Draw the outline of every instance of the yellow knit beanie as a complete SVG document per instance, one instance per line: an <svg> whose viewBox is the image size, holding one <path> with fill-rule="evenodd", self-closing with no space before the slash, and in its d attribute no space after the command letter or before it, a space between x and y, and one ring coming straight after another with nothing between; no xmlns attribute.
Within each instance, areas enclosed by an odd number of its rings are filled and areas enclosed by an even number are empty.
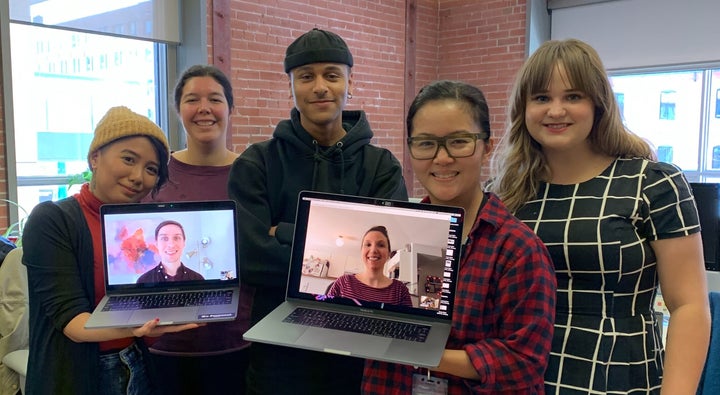
<svg viewBox="0 0 720 395"><path fill-rule="evenodd" d="M93 139L88 150L88 162L93 153L104 146L119 139L132 136L147 136L154 137L163 144L169 155L169 145L163 131L153 122L148 118L134 112L128 108L123 106L117 106L109 109L96 126Z"/></svg>

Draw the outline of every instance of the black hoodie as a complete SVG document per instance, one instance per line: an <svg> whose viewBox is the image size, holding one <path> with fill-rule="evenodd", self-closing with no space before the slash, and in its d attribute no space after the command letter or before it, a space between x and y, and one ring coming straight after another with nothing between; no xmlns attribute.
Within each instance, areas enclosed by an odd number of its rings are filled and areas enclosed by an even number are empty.
<svg viewBox="0 0 720 395"><path fill-rule="evenodd" d="M240 278L242 282L256 288L251 319L256 322L284 301L288 273L298 194L301 190L310 190L354 195L407 200L407 193L400 164L390 151L370 144L373 134L363 111L343 111L343 126L347 133L340 141L329 147L320 146L302 126L299 111L293 107L290 119L281 121L276 127L272 139L251 145L235 162L230 171L228 188L230 197L239 203L240 248L242 257ZM273 226L277 226L275 238L268 235L268 231Z"/></svg>

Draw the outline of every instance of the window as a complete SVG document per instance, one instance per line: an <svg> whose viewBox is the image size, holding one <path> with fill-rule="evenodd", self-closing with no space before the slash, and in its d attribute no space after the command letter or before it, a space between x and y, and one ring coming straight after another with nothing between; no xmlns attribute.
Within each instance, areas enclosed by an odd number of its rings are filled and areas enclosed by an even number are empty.
<svg viewBox="0 0 720 395"><path fill-rule="evenodd" d="M10 23L11 40L16 170L18 182L17 201L28 212L39 202L64 198L77 190L67 191L68 176L87 170L87 149L92 139L94 127L109 107L125 105L156 122L158 87L155 82L156 62L164 46L152 42L22 24ZM105 59L116 54L120 54L115 63L101 65L98 59ZM66 68L62 64L80 64L80 67Z"/></svg>
<svg viewBox="0 0 720 395"><path fill-rule="evenodd" d="M621 118L625 119L624 118L624 93L616 92L615 95L616 100L618 104L620 114Z"/></svg>
<svg viewBox="0 0 720 395"><path fill-rule="evenodd" d="M630 130L652 143L656 149L659 160L673 163L680 167L691 181L712 182L720 182L720 118L716 117L720 100L720 69L702 68L696 69L649 73L615 72L611 73L611 82L615 92L622 92L623 121Z"/></svg>
<svg viewBox="0 0 720 395"><path fill-rule="evenodd" d="M174 81L176 69L169 70L167 65L176 65L180 70L187 65L176 63L174 44L180 42L180 7L189 15L199 15L200 4L159 0L137 0L87 3L87 7L78 7L75 0L37 0L25 2L0 2L1 42L11 56L2 58L3 70L11 70L11 74L4 76L6 81L12 81L12 90L4 89L5 112L13 115L6 120L9 199L18 203L24 209L17 213L14 206L9 206L9 222L16 222L41 201L59 199L74 193L78 187L68 190L68 176L87 170L87 151L95 125L110 106L124 105L147 116L166 130L170 130L167 103L168 81ZM205 47L199 48L192 42L184 48L187 53L207 56ZM185 20L190 28L204 24L203 18Z"/></svg>

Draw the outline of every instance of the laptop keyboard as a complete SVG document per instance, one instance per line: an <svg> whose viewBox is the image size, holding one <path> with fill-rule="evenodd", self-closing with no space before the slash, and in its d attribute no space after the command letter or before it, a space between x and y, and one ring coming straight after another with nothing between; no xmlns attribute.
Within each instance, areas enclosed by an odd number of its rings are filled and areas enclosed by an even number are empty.
<svg viewBox="0 0 720 395"><path fill-rule="evenodd" d="M178 307L197 306L204 306L230 304L232 301L233 290L222 290L220 291L201 291L195 292L173 293L139 295L111 296L102 311L116 311L146 309Z"/></svg>
<svg viewBox="0 0 720 395"><path fill-rule="evenodd" d="M427 325L415 324L383 319L360 316L343 313L309 309L305 308L296 308L293 312L284 319L283 322L340 330L398 339L420 342L426 342L431 326Z"/></svg>

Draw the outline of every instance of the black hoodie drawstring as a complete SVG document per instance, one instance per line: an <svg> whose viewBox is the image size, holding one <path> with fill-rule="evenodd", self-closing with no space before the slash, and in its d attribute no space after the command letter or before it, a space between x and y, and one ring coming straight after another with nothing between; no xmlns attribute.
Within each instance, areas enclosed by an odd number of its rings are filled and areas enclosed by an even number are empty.
<svg viewBox="0 0 720 395"><path fill-rule="evenodd" d="M343 143L342 141L337 141L336 146L340 153L341 170L340 185L340 193L343 194L345 193L344 188L344 177L345 173L344 160Z"/></svg>
<svg viewBox="0 0 720 395"><path fill-rule="evenodd" d="M315 140L313 140L314 152L313 158L314 158L313 176L312 183L312 189L315 190L318 170L318 163L322 160L321 156L318 142ZM340 189L339 193L344 194L344 182L345 170L344 161L343 142L339 140L335 145L339 152L340 158L340 164L341 168L340 175Z"/></svg>
<svg viewBox="0 0 720 395"><path fill-rule="evenodd" d="M321 160L319 150L319 145L317 141L313 139L312 143L314 147L314 153L313 157L314 159L313 170L313 174L311 186L312 186L312 190L316 190L316 182L318 170L318 164Z"/></svg>

